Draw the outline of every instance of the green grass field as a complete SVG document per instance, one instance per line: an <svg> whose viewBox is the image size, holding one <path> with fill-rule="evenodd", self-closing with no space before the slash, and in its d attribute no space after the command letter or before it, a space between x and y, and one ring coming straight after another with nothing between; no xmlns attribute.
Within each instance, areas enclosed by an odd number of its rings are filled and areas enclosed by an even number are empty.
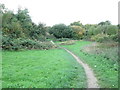
<svg viewBox="0 0 120 90"><path fill-rule="evenodd" d="M116 59L117 61L118 55L117 53L118 47L108 49L107 51L103 51L105 52L100 54L95 54L84 52L82 51L83 47L89 44L91 44L91 42L83 41L78 41L73 45L64 45L64 47L65 47L74 53L78 56L79 56L81 60L87 63L94 71L99 82L97 83L101 86L99 87L106 88L118 88L118 65ZM108 56L112 57L109 59L105 57L105 55ZM110 56L111 55L113 56Z"/></svg>
<svg viewBox="0 0 120 90"><path fill-rule="evenodd" d="M85 73L82 67L76 61L71 55L64 50L60 49L53 49L49 50L36 50L20 51L16 52L16 51L11 52L9 51L3 51L2 54L3 58L2 62L3 74L2 73L3 79L3 88L86 88L87 86L87 82ZM74 53L78 56L79 56L81 60L89 65L93 70L98 80L98 84L99 84L101 88L117 88L118 86L118 65L116 61L115 60L117 60L118 59L114 57L117 57L116 51L117 47L112 48L108 49L108 51L105 50L104 53L98 54L91 53L85 52L82 51L83 47L87 46L85 45L89 45L93 42L85 41L76 41L75 44L71 45L60 45L64 47L65 47ZM105 55L109 56L108 53L109 51L112 56L110 56L109 59L105 57ZM111 59L116 59L114 60Z"/></svg>
<svg viewBox="0 0 120 90"><path fill-rule="evenodd" d="M86 77L85 73L83 69L70 54L61 49L53 49L49 50L36 50L20 51L16 52L4 51L2 53L3 58L2 63L2 69L3 67L2 75L3 85L2 83L3 88L85 88L87 85L86 81Z"/></svg>

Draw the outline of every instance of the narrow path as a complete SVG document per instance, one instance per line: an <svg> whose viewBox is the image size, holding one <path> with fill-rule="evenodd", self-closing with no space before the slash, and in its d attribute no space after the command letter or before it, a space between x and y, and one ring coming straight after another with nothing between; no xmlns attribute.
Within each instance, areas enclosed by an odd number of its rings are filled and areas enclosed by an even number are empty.
<svg viewBox="0 0 120 90"><path fill-rule="evenodd" d="M85 63L84 63L73 53L65 48L62 48L65 50L70 54L76 59L78 63L82 65L85 71L87 78L88 88L99 88L99 85L97 84L97 80L94 74L92 69Z"/></svg>

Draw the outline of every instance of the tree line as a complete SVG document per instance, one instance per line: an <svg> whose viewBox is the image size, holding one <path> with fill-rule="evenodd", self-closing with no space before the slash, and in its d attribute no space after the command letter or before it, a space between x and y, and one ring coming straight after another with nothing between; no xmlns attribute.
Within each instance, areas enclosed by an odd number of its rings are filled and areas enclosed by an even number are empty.
<svg viewBox="0 0 120 90"><path fill-rule="evenodd" d="M107 21L101 22L97 24L89 24L83 25L80 21L76 21L69 24L71 25L60 24L56 24L52 26L46 26L45 24L41 23L38 24L38 25L33 22L29 14L29 13L28 9L22 9L18 8L17 12L15 13L12 11L5 8L4 4L0 4L0 8L1 8L0 12L2 15L2 46L1 46L3 50L10 50L29 49L47 49L55 47L48 41L52 40L57 41L57 40L62 41L70 39L79 40L88 40L100 42L113 41L118 42L118 34L119 28L118 30L119 25L112 25L110 21Z"/></svg>

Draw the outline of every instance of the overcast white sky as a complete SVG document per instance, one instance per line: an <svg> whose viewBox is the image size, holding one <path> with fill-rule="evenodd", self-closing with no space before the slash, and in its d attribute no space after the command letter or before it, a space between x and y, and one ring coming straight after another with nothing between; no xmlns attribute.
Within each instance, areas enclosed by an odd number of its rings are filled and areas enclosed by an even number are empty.
<svg viewBox="0 0 120 90"><path fill-rule="evenodd" d="M67 25L75 21L80 21L84 24L94 24L98 23L102 21L110 20L112 24L118 24L118 1L120 0L0 0L0 3L6 4L5 5L8 9L16 11L18 7L27 8L29 10L29 14L34 22L37 24L37 23L42 22L49 26L56 24L63 23Z"/></svg>

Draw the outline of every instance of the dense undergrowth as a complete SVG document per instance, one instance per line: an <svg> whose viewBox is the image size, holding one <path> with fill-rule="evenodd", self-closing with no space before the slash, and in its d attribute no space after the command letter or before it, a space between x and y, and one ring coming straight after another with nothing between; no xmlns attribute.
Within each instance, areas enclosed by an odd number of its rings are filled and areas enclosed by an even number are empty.
<svg viewBox="0 0 120 90"><path fill-rule="evenodd" d="M54 45L49 41L45 41L43 42L35 40L29 39L25 38L27 39L20 38L16 39L11 39L8 37L4 37L6 38L3 38L2 42L2 46L3 50L16 51L20 50L24 50L29 49L27 50L36 49L40 49L38 50L46 49L50 49L58 47Z"/></svg>

